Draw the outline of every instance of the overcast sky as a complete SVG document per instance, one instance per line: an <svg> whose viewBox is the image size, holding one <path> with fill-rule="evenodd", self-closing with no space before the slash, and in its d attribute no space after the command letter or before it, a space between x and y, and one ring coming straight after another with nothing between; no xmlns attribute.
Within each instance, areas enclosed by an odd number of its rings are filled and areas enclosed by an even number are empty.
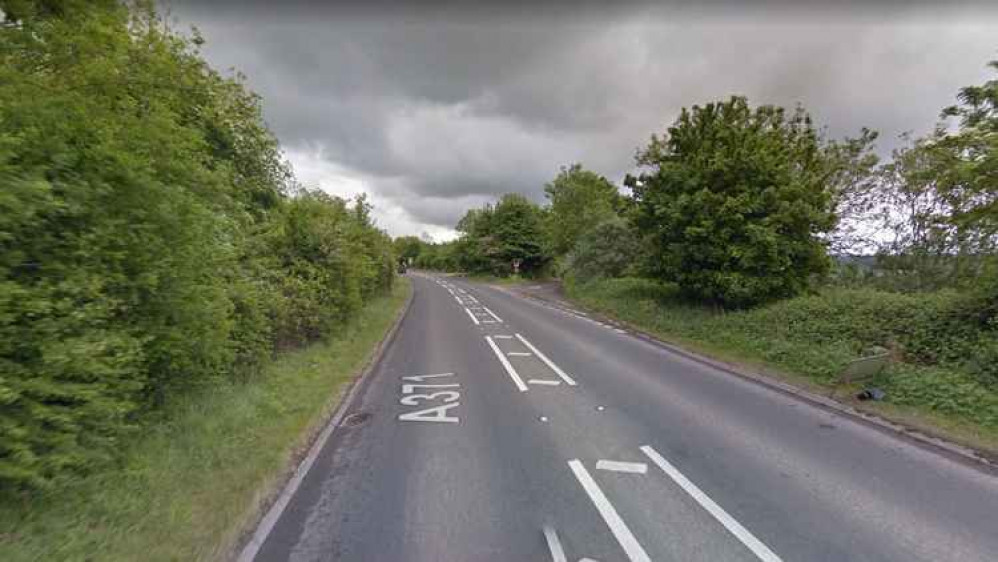
<svg viewBox="0 0 998 562"><path fill-rule="evenodd" d="M853 134L865 125L881 132L880 151L887 154L901 132L928 132L960 87L989 79L986 62L998 58L998 11L978 2L938 9L921 3L834 3L842 7L817 9L770 2L749 10L722 3L694 9L681 2L655 7L637 2L613 9L561 2L540 10L529 3L493 3L471 10L418 2L401 9L389 1L364 9L296 3L291 6L166 1L178 29L196 25L207 40L205 55L218 70L234 68L246 74L250 87L262 96L265 118L279 138L301 182L338 195L368 194L380 225L394 235L427 234L438 240L448 239L464 210L513 191L543 202L543 186L563 166L577 161L617 182L633 167L633 154L655 132L665 131L681 107L741 94L755 104L803 104L833 137Z"/></svg>

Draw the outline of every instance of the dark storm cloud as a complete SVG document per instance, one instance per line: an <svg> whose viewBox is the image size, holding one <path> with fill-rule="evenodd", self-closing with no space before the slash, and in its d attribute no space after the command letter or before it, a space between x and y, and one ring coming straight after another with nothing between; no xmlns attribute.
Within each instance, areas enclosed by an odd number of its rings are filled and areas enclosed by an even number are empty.
<svg viewBox="0 0 998 562"><path fill-rule="evenodd" d="M985 61L998 56L997 14L980 3L937 9L925 4L880 3L831 8L770 2L749 9L719 2L693 9L683 2L655 8L638 2L610 9L603 3L568 4L488 3L458 9L447 3L325 5L292 4L283 10L265 4L182 4L170 3L179 25L196 24L207 38L206 55L218 68L236 67L248 76L250 86L263 96L266 118L294 158L322 158L329 166L308 165L318 179L330 166L361 183L382 205L393 207L385 225L397 233L427 225L452 226L466 207L503 192L518 191L540 200L543 186L563 164L578 161L616 180L631 168L635 149L671 122L681 107L743 93L754 103L803 104L833 136L856 133L863 125L882 131L884 152L901 131L926 132L960 87L986 78Z"/></svg>

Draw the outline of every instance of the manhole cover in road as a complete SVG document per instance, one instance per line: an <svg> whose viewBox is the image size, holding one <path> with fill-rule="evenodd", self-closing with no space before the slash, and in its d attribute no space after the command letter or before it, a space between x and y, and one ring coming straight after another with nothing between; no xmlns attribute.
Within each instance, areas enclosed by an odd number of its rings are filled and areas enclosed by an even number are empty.
<svg viewBox="0 0 998 562"><path fill-rule="evenodd" d="M372 414L365 412L359 412L350 415L344 420L343 425L347 427L355 427L363 424L367 422L372 416Z"/></svg>

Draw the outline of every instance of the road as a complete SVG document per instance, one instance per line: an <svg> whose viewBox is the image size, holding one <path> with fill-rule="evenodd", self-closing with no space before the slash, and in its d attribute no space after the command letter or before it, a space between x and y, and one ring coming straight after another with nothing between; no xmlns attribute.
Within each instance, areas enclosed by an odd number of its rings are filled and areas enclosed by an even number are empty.
<svg viewBox="0 0 998 562"><path fill-rule="evenodd" d="M312 466L256 555L256 561L644 561L998 561L998 477L784 394L683 357L620 330L501 289L447 277L413 274L414 301L396 336Z"/></svg>

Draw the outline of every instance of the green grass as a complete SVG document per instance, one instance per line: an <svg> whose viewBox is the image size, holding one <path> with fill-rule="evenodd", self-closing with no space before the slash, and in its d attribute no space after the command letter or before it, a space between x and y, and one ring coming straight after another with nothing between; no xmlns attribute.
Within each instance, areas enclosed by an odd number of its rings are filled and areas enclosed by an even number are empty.
<svg viewBox="0 0 998 562"><path fill-rule="evenodd" d="M392 323L412 288L404 277L390 296L372 302L342 336L281 356L258 377L248 382L213 388L174 405L160 423L148 429L127 446L120 466L64 483L43 496L24 499L21 504L0 507L0 560L7 562L36 561L179 561L224 559L236 546L241 531L252 521L264 498L280 484L284 472L339 400L344 386L361 368Z"/></svg>
<svg viewBox="0 0 998 562"><path fill-rule="evenodd" d="M836 385L836 379L848 362L862 355L869 346L902 342L901 361L893 362L886 372L870 383L887 391L888 402L852 404L912 426L932 431L982 449L998 452L998 385L959 359L980 349L991 349L978 333L971 337L939 324L958 296L948 293L912 296L862 289L833 289L750 310L725 312L690 304L680 299L674 286L643 279L618 279L566 285L568 297L588 308L623 321L663 339L722 360L747 365L763 373L827 395ZM857 388L838 388L836 397L848 399Z"/></svg>

